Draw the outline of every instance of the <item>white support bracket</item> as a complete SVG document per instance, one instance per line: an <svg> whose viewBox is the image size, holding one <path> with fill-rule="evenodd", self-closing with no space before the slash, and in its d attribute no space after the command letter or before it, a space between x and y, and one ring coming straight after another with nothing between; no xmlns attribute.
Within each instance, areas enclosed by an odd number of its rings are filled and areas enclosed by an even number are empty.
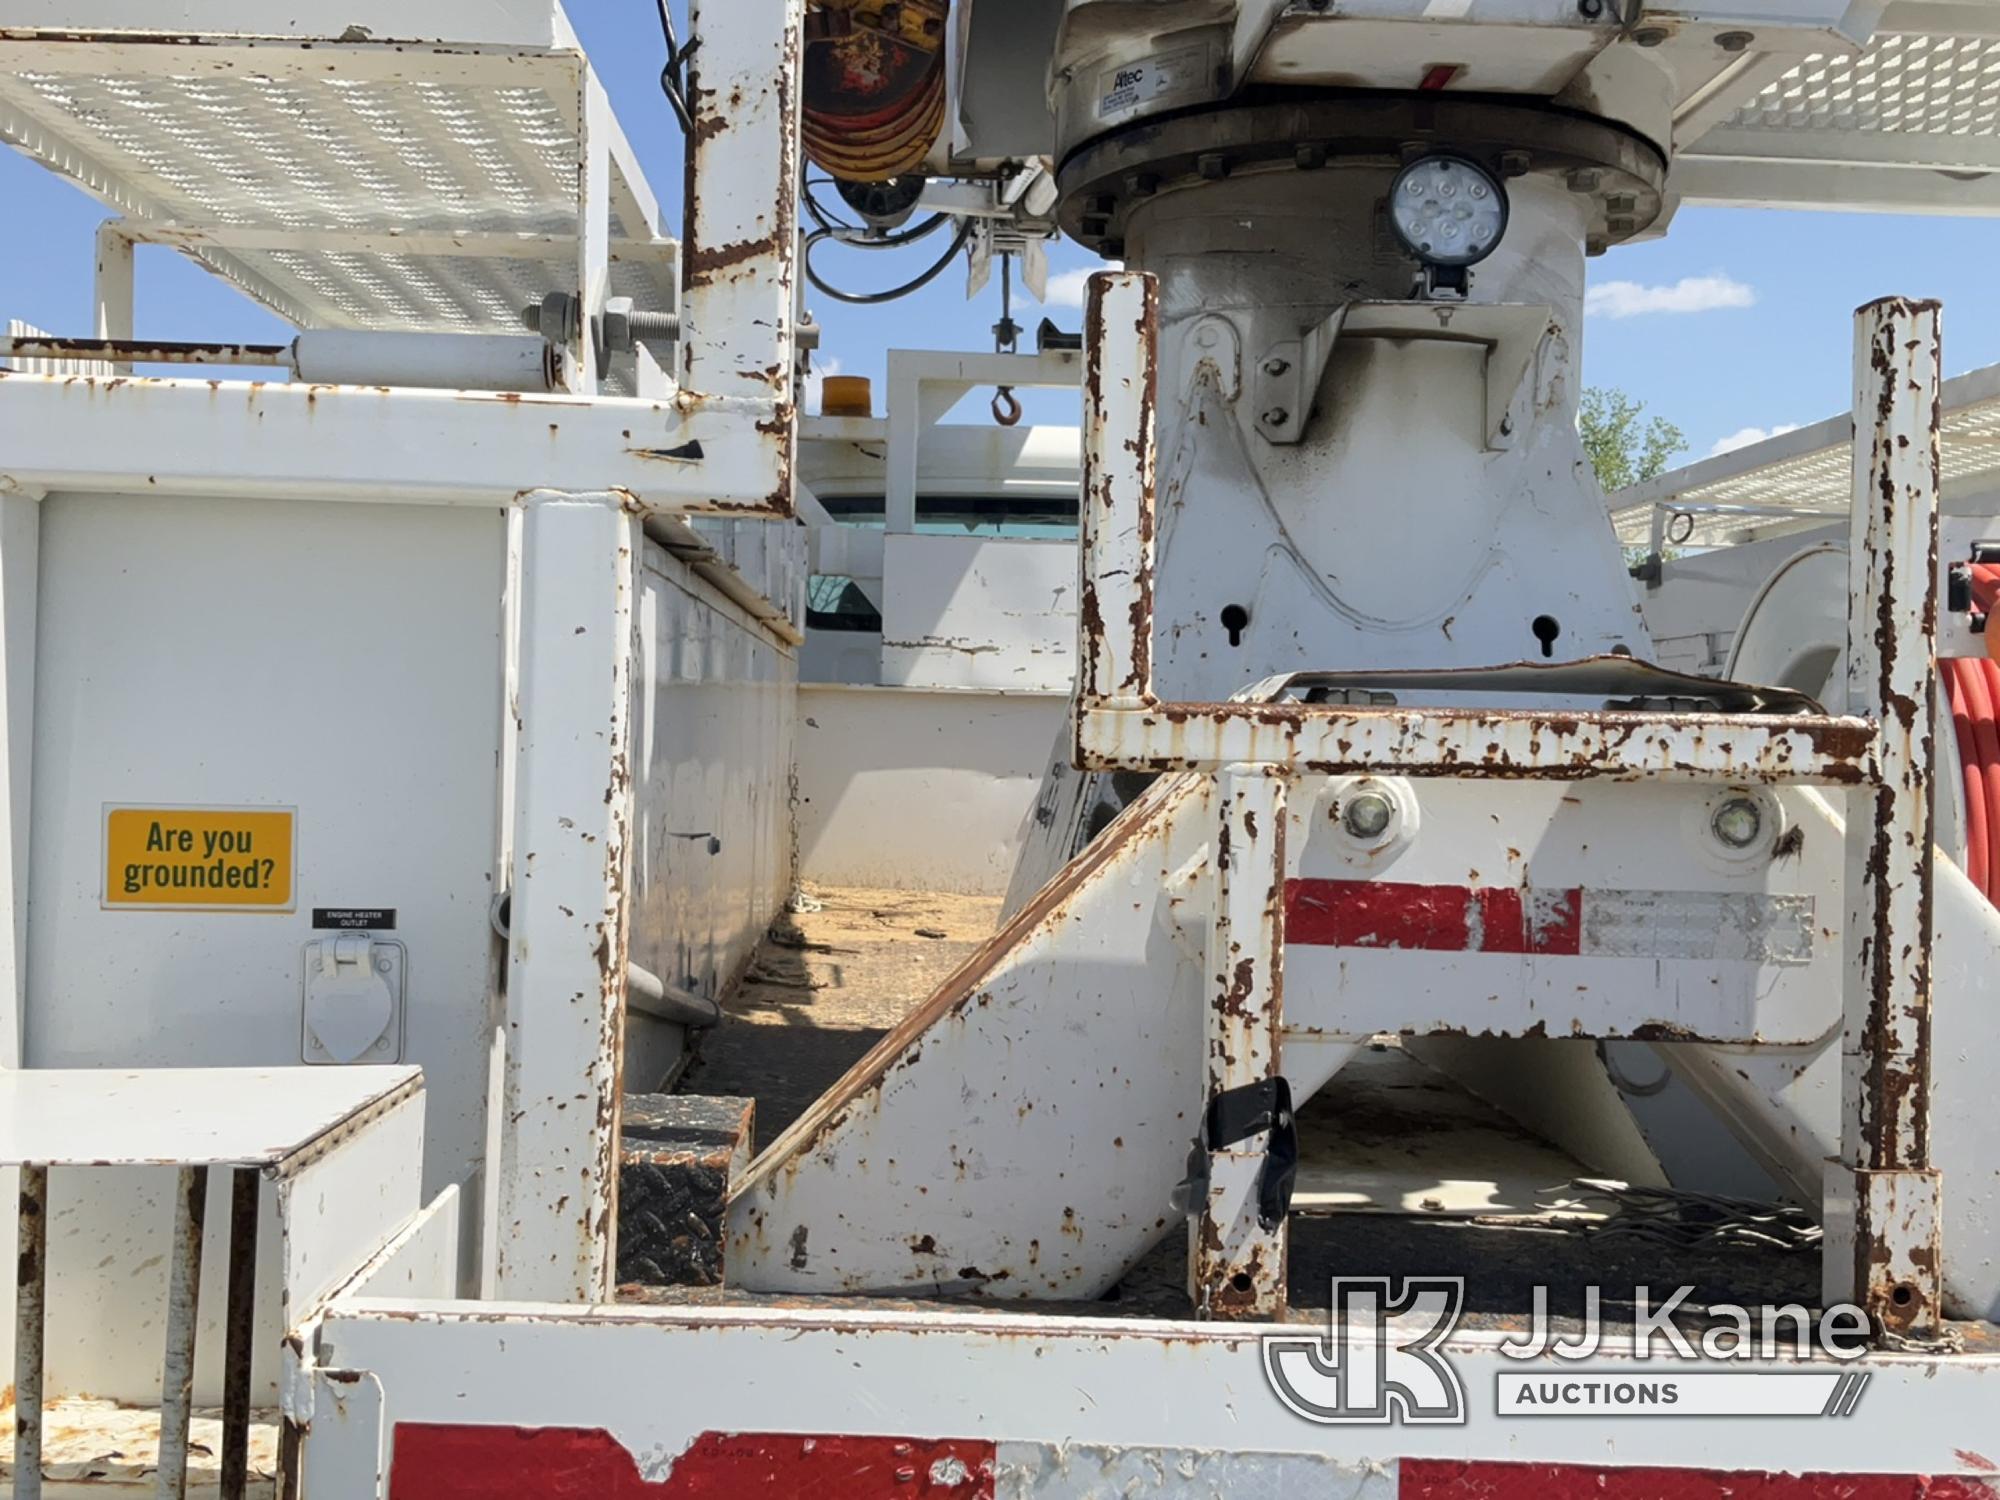
<svg viewBox="0 0 2000 1500"><path fill-rule="evenodd" d="M1208 949L1209 999L1205 1029L1203 1139L1208 1151L1206 1194L1191 1206L1189 1292L1198 1316L1232 1321L1281 1320L1286 1307L1287 1231L1285 1218L1267 1212L1266 1175L1285 1165L1272 1154L1274 1142L1293 1137L1289 1101L1279 1082L1281 1066L1286 780L1262 767L1244 767L1222 775L1214 864L1215 897ZM1265 1127L1231 1139L1241 1125L1264 1123Z"/></svg>
<svg viewBox="0 0 2000 1500"><path fill-rule="evenodd" d="M1853 1176L1854 1238L1851 1264L1829 1249L1829 1276L1852 1270L1841 1296L1858 1298L1889 1335L1926 1340L1939 1334L1943 1313L1939 1234L1941 1177L1931 1167L1930 1129L1934 836L1940 458L1941 318L1939 304L1895 298L1869 304L1856 313L1854 356L1855 488L1849 548L1848 699L1879 714L1878 780L1855 796L1848 828L1842 1161Z"/></svg>
<svg viewBox="0 0 2000 1500"><path fill-rule="evenodd" d="M635 576L642 545L641 520L618 496L539 494L526 498L520 583L518 717L500 1158L496 1170L498 1243L491 1247L497 1297L583 1304L609 1300L615 1259L615 1190L629 923L625 870L633 801L630 768L630 694Z"/></svg>
<svg viewBox="0 0 2000 1500"><path fill-rule="evenodd" d="M924 433L938 423L969 391L982 386L1017 388L1065 388L1077 386L1082 377L1083 359L1074 351L1054 351L1038 354L996 354L892 350L888 356L887 449L884 504L886 533L907 534L915 530L920 453Z"/></svg>

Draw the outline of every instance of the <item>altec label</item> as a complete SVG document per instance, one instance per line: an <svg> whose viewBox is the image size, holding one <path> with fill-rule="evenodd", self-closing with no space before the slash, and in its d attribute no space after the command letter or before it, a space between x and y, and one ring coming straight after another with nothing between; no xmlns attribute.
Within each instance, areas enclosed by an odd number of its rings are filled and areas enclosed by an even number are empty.
<svg viewBox="0 0 2000 1500"><path fill-rule="evenodd" d="M107 909L289 911L295 906L296 809L287 808L187 806L111 806L105 807L103 904Z"/></svg>
<svg viewBox="0 0 2000 1500"><path fill-rule="evenodd" d="M1104 71L1099 77L1097 115L1101 121L1150 105L1198 99L1206 92L1209 69L1207 45L1201 44L1122 64Z"/></svg>

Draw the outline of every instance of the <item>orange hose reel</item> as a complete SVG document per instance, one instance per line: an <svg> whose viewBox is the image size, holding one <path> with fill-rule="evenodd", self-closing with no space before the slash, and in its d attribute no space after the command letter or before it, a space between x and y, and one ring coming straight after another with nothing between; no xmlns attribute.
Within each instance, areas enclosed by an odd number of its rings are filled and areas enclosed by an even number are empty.
<svg viewBox="0 0 2000 1500"><path fill-rule="evenodd" d="M943 132L948 102L944 47L950 0L818 0L806 18L802 134L807 158L837 179L854 182L883 182L920 167Z"/></svg>
<svg viewBox="0 0 2000 1500"><path fill-rule="evenodd" d="M1989 900L2000 906L2000 722L1996 722L1996 707L2000 707L2000 664L1989 658L1959 658L1942 663L1961 760L1966 816L1966 874Z"/></svg>

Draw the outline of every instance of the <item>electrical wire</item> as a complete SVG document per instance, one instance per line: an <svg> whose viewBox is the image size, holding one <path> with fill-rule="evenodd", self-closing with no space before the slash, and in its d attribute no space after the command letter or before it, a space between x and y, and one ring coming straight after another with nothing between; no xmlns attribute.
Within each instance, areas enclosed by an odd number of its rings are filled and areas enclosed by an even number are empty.
<svg viewBox="0 0 2000 1500"><path fill-rule="evenodd" d="M920 290L941 275L970 239L974 227L972 218L966 217L943 255L926 270L902 285L878 292L856 293L837 288L824 280L813 267L812 254L817 244L830 238L854 248L894 248L922 238L939 226L931 222L897 237L874 240L850 241L827 229L818 230L806 237L802 259L806 276L813 287L826 296L851 305L878 305L896 300ZM940 223L945 216L935 216Z"/></svg>
<svg viewBox="0 0 2000 1500"><path fill-rule="evenodd" d="M816 181L809 178L802 178L802 197L809 214L821 229L865 233L864 227L850 222L838 215L830 213L819 201L815 192L816 187L834 185L832 178L822 178Z"/></svg>
<svg viewBox="0 0 2000 1500"><path fill-rule="evenodd" d="M898 249L919 242L952 221L950 214L938 213L910 228L893 232L878 232L873 230L829 231L828 236L843 245L858 249Z"/></svg>
<svg viewBox="0 0 2000 1500"><path fill-rule="evenodd" d="M679 121L691 150L694 124L687 98L686 66L700 45L700 37L692 38L684 48L679 42L668 0L657 0L662 32L666 43L666 61L660 76L662 90Z"/></svg>

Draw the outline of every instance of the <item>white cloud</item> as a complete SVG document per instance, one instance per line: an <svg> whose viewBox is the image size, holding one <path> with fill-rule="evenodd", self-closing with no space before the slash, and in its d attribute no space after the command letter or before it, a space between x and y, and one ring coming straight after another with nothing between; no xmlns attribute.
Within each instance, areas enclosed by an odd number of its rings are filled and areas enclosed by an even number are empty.
<svg viewBox="0 0 2000 1500"><path fill-rule="evenodd" d="M1729 308L1745 308L1756 304L1755 289L1721 273L1684 278L1670 285L1649 285L1628 281L1607 282L1587 289L1584 311L1590 315L1619 319L1654 314L1690 314Z"/></svg>
<svg viewBox="0 0 2000 1500"><path fill-rule="evenodd" d="M1088 267L1058 273L1049 277L1043 302L1047 308L1070 308L1081 309L1084 304L1086 284L1091 271Z"/></svg>
<svg viewBox="0 0 2000 1500"><path fill-rule="evenodd" d="M841 364L837 358L823 357L815 354L805 380L800 410L809 414L819 414L822 405L823 383L826 376L840 374Z"/></svg>
<svg viewBox="0 0 2000 1500"><path fill-rule="evenodd" d="M1781 434L1797 430L1800 424L1780 424L1767 429L1750 426L1718 439L1706 456L1711 458L1764 441Z"/></svg>

